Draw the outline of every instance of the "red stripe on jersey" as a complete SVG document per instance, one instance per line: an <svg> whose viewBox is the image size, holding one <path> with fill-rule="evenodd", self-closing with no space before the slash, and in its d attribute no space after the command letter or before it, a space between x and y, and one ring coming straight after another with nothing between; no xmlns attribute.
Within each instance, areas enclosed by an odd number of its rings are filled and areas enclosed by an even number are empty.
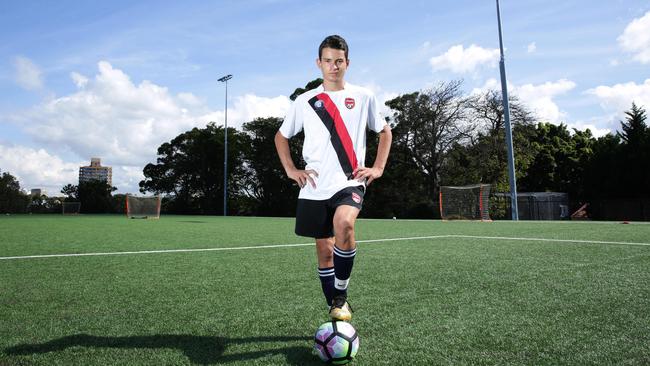
<svg viewBox="0 0 650 366"><path fill-rule="evenodd" d="M338 135L349 161L353 171L356 171L358 164L357 158L354 150L352 141L347 129L338 109L335 104L326 93L321 93L316 97L324 103L324 106L328 113L333 119L337 135Z"/></svg>

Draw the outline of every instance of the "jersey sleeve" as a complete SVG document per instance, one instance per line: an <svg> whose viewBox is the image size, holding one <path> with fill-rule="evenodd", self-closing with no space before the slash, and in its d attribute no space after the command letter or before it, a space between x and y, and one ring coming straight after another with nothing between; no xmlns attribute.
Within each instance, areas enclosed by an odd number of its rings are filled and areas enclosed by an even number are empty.
<svg viewBox="0 0 650 366"><path fill-rule="evenodd" d="M369 107L368 114L368 128L376 132L381 132L387 123L380 113L377 99L373 93L369 98L368 109Z"/></svg>
<svg viewBox="0 0 650 366"><path fill-rule="evenodd" d="M296 135L302 130L303 126L303 120L297 100L291 104L289 109L279 130L280 133L286 138L290 138Z"/></svg>

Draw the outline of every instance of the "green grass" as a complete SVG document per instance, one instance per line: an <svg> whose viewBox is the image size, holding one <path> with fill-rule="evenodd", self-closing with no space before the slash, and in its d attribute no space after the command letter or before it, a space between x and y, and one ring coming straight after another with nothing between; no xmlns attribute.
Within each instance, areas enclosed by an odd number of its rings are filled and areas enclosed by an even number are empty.
<svg viewBox="0 0 650 366"><path fill-rule="evenodd" d="M355 311L352 323L361 337L361 348L354 365L501 365L650 364L650 246L593 243L597 241L650 243L650 225L582 222L452 222L385 220L359 220L356 237L361 240L444 235L466 235L484 238L453 237L360 243L351 283L350 298ZM327 318L316 270L316 256L312 245L259 249L0 260L0 365L159 365L206 364L247 365L321 365L311 353L313 331ZM167 216L157 220L130 220L116 216L0 216L0 257L48 254L241 247L311 242L293 235L293 219L179 216ZM492 239L498 237L593 241L589 243Z"/></svg>

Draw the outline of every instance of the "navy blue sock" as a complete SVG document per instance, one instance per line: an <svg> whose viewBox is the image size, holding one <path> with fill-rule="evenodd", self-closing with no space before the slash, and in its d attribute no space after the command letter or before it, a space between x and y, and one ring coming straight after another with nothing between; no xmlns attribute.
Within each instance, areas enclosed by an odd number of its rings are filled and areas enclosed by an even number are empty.
<svg viewBox="0 0 650 366"><path fill-rule="evenodd" d="M342 295L347 297L347 290L349 281L351 274L355 256L356 254L356 249L346 250L339 249L335 244L334 249L334 258L335 280L334 286L335 288L334 296L338 296Z"/></svg>
<svg viewBox="0 0 650 366"><path fill-rule="evenodd" d="M319 276L321 283L324 296L329 307L332 305L332 299L334 295L334 291L335 273L334 267L321 268L319 266L318 270Z"/></svg>

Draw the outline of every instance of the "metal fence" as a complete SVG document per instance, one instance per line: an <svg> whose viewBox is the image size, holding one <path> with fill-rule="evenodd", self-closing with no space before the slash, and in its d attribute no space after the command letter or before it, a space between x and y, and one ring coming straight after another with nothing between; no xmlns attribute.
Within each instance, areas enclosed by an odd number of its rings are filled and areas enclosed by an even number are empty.
<svg viewBox="0 0 650 366"><path fill-rule="evenodd" d="M518 214L520 220L558 220L569 219L571 214L570 209L569 196L567 193L555 192L521 192L517 194ZM506 219L511 217L511 201L510 194L504 193L494 193L490 203L491 217L495 219Z"/></svg>
<svg viewBox="0 0 650 366"><path fill-rule="evenodd" d="M570 201L568 194L557 192L519 192L518 197L519 220L556 220L571 219L571 214L580 207L585 205L586 215L583 219L592 220L615 221L650 221L650 199L645 198L635 199L590 199L583 202ZM490 202L490 214L493 219L511 219L510 193L493 193Z"/></svg>

